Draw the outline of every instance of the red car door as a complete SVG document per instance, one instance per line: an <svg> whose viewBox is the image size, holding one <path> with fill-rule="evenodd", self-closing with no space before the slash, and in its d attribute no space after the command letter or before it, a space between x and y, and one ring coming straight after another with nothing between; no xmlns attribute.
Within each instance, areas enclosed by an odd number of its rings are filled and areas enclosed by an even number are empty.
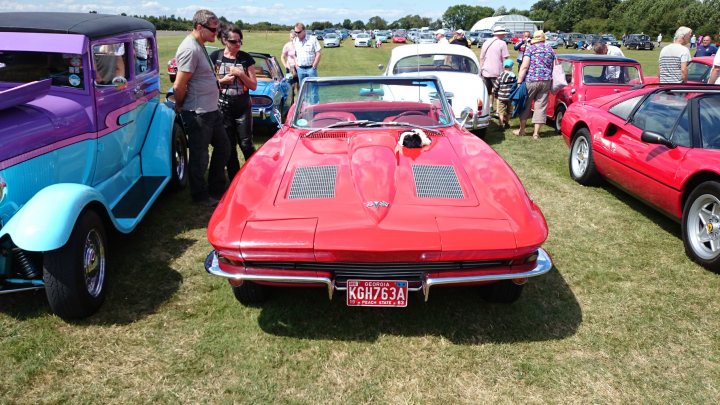
<svg viewBox="0 0 720 405"><path fill-rule="evenodd" d="M671 213L675 212L677 197L680 192L676 174L691 145L689 123L688 101L685 94L665 92L651 94L637 110L628 124L616 122L611 128L615 131L612 135L601 138L602 145L598 145L598 153L607 153L609 160L605 171L608 178L629 192L664 211ZM672 148L662 145L648 143L641 140L642 131L651 131L675 142L679 146Z"/></svg>

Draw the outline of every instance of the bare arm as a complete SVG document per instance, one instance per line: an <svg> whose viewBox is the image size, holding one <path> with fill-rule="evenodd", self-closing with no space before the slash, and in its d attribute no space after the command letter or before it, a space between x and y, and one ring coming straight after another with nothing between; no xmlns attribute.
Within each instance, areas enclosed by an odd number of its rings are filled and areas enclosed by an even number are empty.
<svg viewBox="0 0 720 405"><path fill-rule="evenodd" d="M518 75L518 83L522 83L524 80L527 73L527 71L529 67L530 59L528 56L524 56L522 60L522 62Z"/></svg>
<svg viewBox="0 0 720 405"><path fill-rule="evenodd" d="M319 67L319 62L321 57L321 53L319 51L315 53L315 58L312 65L313 67L313 68L317 69L318 65Z"/></svg>
<svg viewBox="0 0 720 405"><path fill-rule="evenodd" d="M187 87L188 83L192 76L191 72L178 71L176 77L173 87L175 100L175 111L178 113L182 111L187 92Z"/></svg>
<svg viewBox="0 0 720 405"><path fill-rule="evenodd" d="M708 80L707 84L715 84L716 81L720 72L720 66L713 66L710 76Z"/></svg>
<svg viewBox="0 0 720 405"><path fill-rule="evenodd" d="M230 73L235 77L237 77L244 86L251 90L257 90L257 80L255 70L255 66L253 65L246 70L242 66L232 67Z"/></svg>
<svg viewBox="0 0 720 405"><path fill-rule="evenodd" d="M687 82L688 70L688 63L686 62L681 62L681 81L682 83L686 83Z"/></svg>

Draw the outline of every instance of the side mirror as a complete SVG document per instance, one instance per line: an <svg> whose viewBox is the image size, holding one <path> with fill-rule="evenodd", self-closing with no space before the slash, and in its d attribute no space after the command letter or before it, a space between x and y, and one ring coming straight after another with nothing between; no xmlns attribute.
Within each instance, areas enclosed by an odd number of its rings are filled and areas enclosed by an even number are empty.
<svg viewBox="0 0 720 405"><path fill-rule="evenodd" d="M377 66L378 70L383 71L385 68L386 67L382 64L378 64Z"/></svg>
<svg viewBox="0 0 720 405"><path fill-rule="evenodd" d="M469 107L465 107L462 111L460 116L461 120L460 124L464 127L466 122L471 119L472 119L474 115L473 110Z"/></svg>
<svg viewBox="0 0 720 405"><path fill-rule="evenodd" d="M665 137L658 133L650 131L644 131L641 135L641 141L651 144L656 144L663 145L671 149L678 147L673 142L665 138Z"/></svg>

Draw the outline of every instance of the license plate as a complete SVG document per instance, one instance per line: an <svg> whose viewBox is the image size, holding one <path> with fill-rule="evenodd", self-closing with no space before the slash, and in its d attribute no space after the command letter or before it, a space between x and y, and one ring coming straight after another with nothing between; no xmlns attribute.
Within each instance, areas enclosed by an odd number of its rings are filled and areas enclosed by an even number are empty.
<svg viewBox="0 0 720 405"><path fill-rule="evenodd" d="M346 302L348 306L388 307L406 307L408 294L408 282L396 280L392 281L384 280L347 280L347 298Z"/></svg>

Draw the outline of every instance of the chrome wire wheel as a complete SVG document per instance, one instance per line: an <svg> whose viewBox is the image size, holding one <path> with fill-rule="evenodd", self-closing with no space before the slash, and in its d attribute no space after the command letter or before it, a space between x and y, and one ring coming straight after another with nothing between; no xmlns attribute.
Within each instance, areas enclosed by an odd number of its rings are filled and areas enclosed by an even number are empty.
<svg viewBox="0 0 720 405"><path fill-rule="evenodd" d="M102 238L96 230L93 229L86 235L83 252L83 270L86 290L92 297L97 298L103 290L106 268L106 262L105 249Z"/></svg>
<svg viewBox="0 0 720 405"><path fill-rule="evenodd" d="M589 146L588 141L584 136L578 136L573 144L571 155L571 167L573 174L576 178L582 177L585 173L587 169L589 158Z"/></svg>
<svg viewBox="0 0 720 405"><path fill-rule="evenodd" d="M186 176L186 169L187 161L185 145L183 140L178 137L174 137L174 147L175 177L178 179L184 179Z"/></svg>
<svg viewBox="0 0 720 405"><path fill-rule="evenodd" d="M702 194L693 201L688 213L686 220L687 238L690 246L695 255L704 260L712 260L716 258L720 255L720 201L715 195L709 194Z"/></svg>

